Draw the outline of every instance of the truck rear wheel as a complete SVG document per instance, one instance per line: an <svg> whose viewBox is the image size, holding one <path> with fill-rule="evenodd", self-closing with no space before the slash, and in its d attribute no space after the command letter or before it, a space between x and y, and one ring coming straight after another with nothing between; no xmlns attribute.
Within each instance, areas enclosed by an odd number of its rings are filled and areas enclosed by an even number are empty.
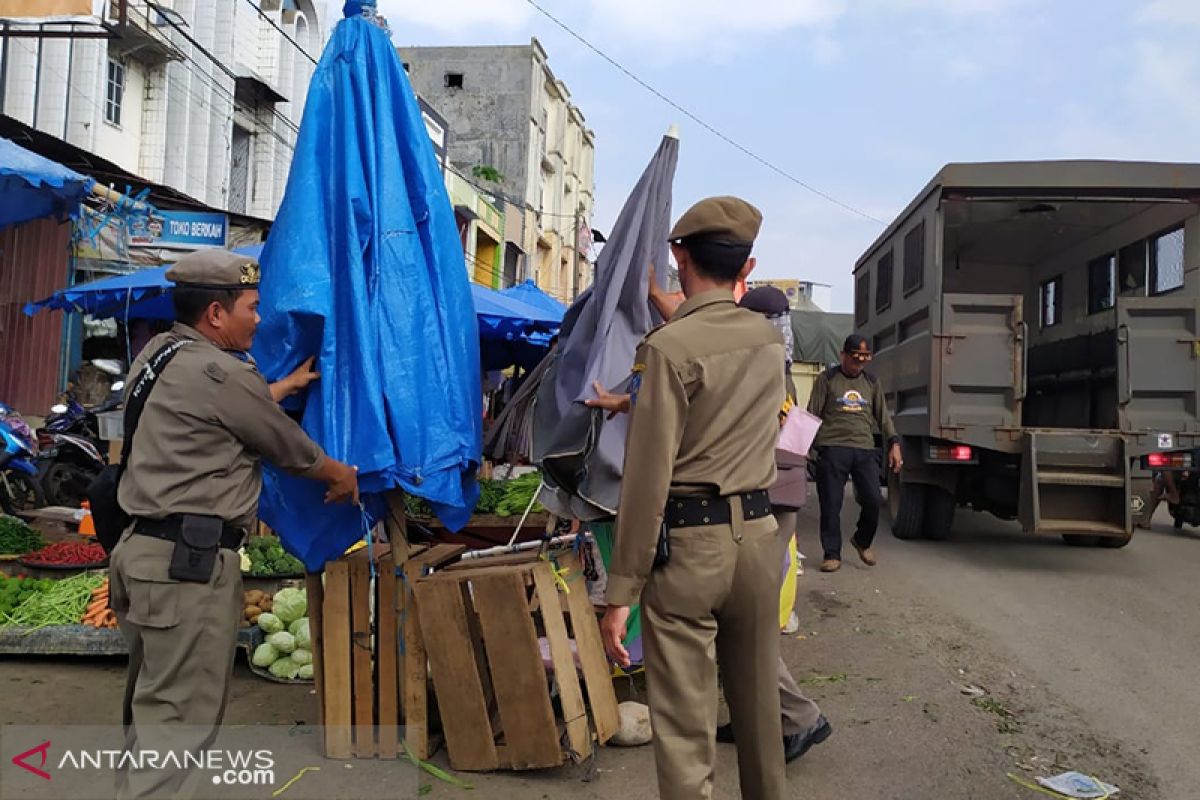
<svg viewBox="0 0 1200 800"><path fill-rule="evenodd" d="M1114 549L1125 547L1131 540L1132 535L1124 537L1113 537L1109 536L1099 537L1098 545L1102 547Z"/></svg>
<svg viewBox="0 0 1200 800"><path fill-rule="evenodd" d="M910 540L923 538L925 524L925 501L928 487L922 484L905 483L893 472L888 473L888 507L892 533L897 539Z"/></svg>
<svg viewBox="0 0 1200 800"><path fill-rule="evenodd" d="M1101 537L1089 534L1061 534L1061 538L1067 545L1079 547L1091 547L1098 546Z"/></svg>
<svg viewBox="0 0 1200 800"><path fill-rule="evenodd" d="M933 540L944 540L950 535L957 504L956 497L946 490L936 486L927 486L925 497L925 515L924 534L925 538Z"/></svg>

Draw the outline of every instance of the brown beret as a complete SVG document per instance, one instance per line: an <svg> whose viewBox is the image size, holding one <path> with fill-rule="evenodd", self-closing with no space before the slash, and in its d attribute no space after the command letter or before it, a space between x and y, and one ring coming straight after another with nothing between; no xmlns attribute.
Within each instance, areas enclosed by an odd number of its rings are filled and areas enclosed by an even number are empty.
<svg viewBox="0 0 1200 800"><path fill-rule="evenodd" d="M729 196L719 196L704 199L695 204L678 219L668 238L673 241L692 236L702 235L711 239L750 244L756 239L762 223L762 214L757 208L740 198Z"/></svg>
<svg viewBox="0 0 1200 800"><path fill-rule="evenodd" d="M178 285L217 289L244 289L257 288L260 280L260 266L256 259L222 249L204 249L191 252L181 257L166 273L167 279Z"/></svg>

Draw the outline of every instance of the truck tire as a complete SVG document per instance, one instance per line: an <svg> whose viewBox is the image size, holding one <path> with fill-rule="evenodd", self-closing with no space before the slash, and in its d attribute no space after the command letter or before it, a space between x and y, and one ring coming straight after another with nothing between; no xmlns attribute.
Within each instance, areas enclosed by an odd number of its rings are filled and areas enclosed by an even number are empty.
<svg viewBox="0 0 1200 800"><path fill-rule="evenodd" d="M1064 534L1060 534L1062 539L1068 546L1084 547L1091 547L1098 546L1100 537L1090 534Z"/></svg>
<svg viewBox="0 0 1200 800"><path fill-rule="evenodd" d="M936 486L927 486L925 497L925 514L924 535L927 539L940 541L948 538L951 532L957 504L956 497L946 490Z"/></svg>
<svg viewBox="0 0 1200 800"><path fill-rule="evenodd" d="M890 473L888 477L888 509L892 532L895 537L902 540L913 540L922 538L924 534L925 516L925 501L928 487L922 484L903 483L897 475Z"/></svg>
<svg viewBox="0 0 1200 800"><path fill-rule="evenodd" d="M1132 535L1124 537L1113 537L1107 536L1099 538L1098 546L1113 549L1123 548L1131 541Z"/></svg>

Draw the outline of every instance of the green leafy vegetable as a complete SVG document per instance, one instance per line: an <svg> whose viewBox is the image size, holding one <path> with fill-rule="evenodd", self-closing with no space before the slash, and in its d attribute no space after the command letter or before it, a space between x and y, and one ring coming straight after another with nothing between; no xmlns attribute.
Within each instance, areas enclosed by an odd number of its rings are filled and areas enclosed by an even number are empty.
<svg viewBox="0 0 1200 800"><path fill-rule="evenodd" d="M290 658L299 666L303 666L312 662L313 658L311 651L303 648L297 648L290 654Z"/></svg>
<svg viewBox="0 0 1200 800"><path fill-rule="evenodd" d="M298 664L291 659L285 657L277 660L269 666L269 672L277 678L294 679L297 675L301 665Z"/></svg>
<svg viewBox="0 0 1200 800"><path fill-rule="evenodd" d="M311 644L310 634L309 617L304 617L295 621L288 627L288 631L295 637L296 643L298 648L309 649Z"/></svg>
<svg viewBox="0 0 1200 800"><path fill-rule="evenodd" d="M289 654L296 649L295 637L285 631L281 631L268 636L266 642L272 645L282 654Z"/></svg>
<svg viewBox="0 0 1200 800"><path fill-rule="evenodd" d="M264 667L268 667L280 658L280 653L273 645L268 642L264 642L257 647L252 656L252 662L255 666Z"/></svg>
<svg viewBox="0 0 1200 800"><path fill-rule="evenodd" d="M44 539L39 532L18 518L0 514L0 554L16 554L21 555L38 550L45 546Z"/></svg>
<svg viewBox="0 0 1200 800"><path fill-rule="evenodd" d="M539 472L533 472L504 483L504 494L496 509L496 514L500 516L519 516L523 515L533 499L537 494L541 485L541 476ZM537 512L544 510L541 505L535 502L532 511Z"/></svg>
<svg viewBox="0 0 1200 800"><path fill-rule="evenodd" d="M275 594L271 603L272 611L284 624L288 625L304 616L307 611L307 598L305 592L295 588L288 587L282 589Z"/></svg>
<svg viewBox="0 0 1200 800"><path fill-rule="evenodd" d="M269 612L264 612L258 616L257 624L265 634L273 634L284 630L284 624L280 618L274 614Z"/></svg>
<svg viewBox="0 0 1200 800"><path fill-rule="evenodd" d="M2 619L4 625L16 625L37 629L53 625L64 625L77 624L83 617L91 598L92 592L104 582L105 576L99 573L85 572L63 580L38 582L43 588L30 594Z"/></svg>

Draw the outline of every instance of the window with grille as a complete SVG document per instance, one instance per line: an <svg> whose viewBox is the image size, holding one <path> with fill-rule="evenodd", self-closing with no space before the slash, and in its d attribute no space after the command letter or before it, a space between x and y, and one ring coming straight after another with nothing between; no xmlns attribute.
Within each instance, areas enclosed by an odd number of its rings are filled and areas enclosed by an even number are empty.
<svg viewBox="0 0 1200 800"><path fill-rule="evenodd" d="M1062 277L1061 275L1044 282L1041 286L1040 321L1041 328L1048 328L1060 323L1062 316Z"/></svg>
<svg viewBox="0 0 1200 800"><path fill-rule="evenodd" d="M1111 254L1089 261L1088 270L1088 314L1094 314L1110 309L1115 305L1116 289L1117 257Z"/></svg>
<svg viewBox="0 0 1200 800"><path fill-rule="evenodd" d="M868 269L857 278L855 294L855 322L857 326L862 326L868 321L869 317L870 287L870 274Z"/></svg>
<svg viewBox="0 0 1200 800"><path fill-rule="evenodd" d="M1184 287L1184 228L1178 228L1151 239L1149 248L1150 266L1153 294L1161 294Z"/></svg>
<svg viewBox="0 0 1200 800"><path fill-rule="evenodd" d="M925 229L925 223L923 221L905 235L903 246L903 291L905 295L909 294L921 288L923 284L924 269Z"/></svg>
<svg viewBox="0 0 1200 800"><path fill-rule="evenodd" d="M875 308L877 313L885 310L890 307L892 301L893 281L893 251L889 250L878 262L877 270Z"/></svg>
<svg viewBox="0 0 1200 800"><path fill-rule="evenodd" d="M121 126L123 96L125 88L125 68L123 64L111 58L108 62L105 109L105 120L114 125Z"/></svg>

